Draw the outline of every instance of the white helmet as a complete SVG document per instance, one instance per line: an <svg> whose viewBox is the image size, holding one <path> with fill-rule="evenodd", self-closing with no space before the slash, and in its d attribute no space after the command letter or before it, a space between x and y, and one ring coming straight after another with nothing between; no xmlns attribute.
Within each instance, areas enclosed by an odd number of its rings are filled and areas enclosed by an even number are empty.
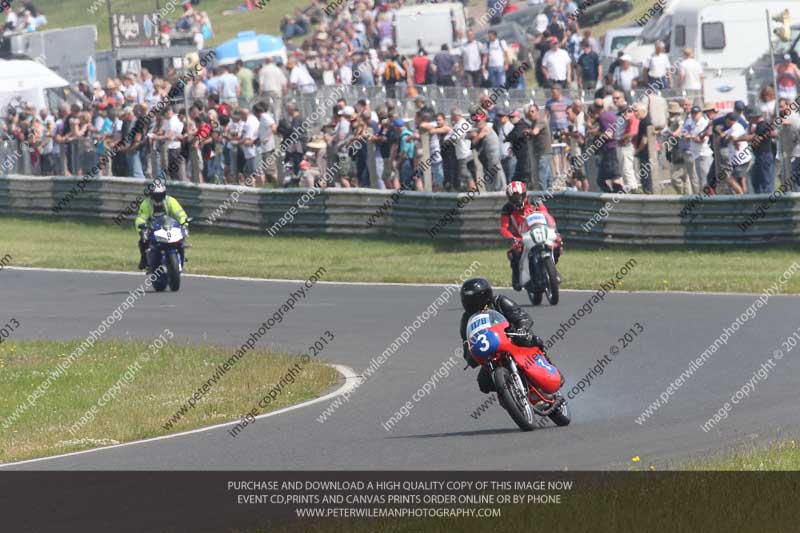
<svg viewBox="0 0 800 533"><path fill-rule="evenodd" d="M159 179L155 179L153 183L151 190L151 197L154 202L161 203L164 199L166 195L166 187L163 181Z"/></svg>

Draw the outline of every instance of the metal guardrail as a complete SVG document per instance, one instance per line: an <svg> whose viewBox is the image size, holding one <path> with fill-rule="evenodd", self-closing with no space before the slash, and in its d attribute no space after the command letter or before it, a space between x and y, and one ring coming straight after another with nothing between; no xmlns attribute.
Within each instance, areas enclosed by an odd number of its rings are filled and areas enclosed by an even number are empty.
<svg viewBox="0 0 800 533"><path fill-rule="evenodd" d="M301 189L270 190L247 188L216 220L214 226L264 232L278 222L294 206L294 220L282 226L278 232L295 235L373 235L448 242L456 241L471 246L497 245L502 241L497 228L500 208L506 200L503 193L480 193L460 209L456 203L464 194L406 192L395 202L390 202L393 192L362 189L329 189L317 192L310 201L300 201L308 191ZM691 203L693 197L629 195L625 196L591 193L559 192L546 202L567 243L658 245L768 244L800 242L800 194L789 193L770 202L767 195L712 197L697 201L687 216L681 217L681 211ZM76 178L15 176L0 178L0 209L4 214L53 215L53 208L77 182ZM144 190L145 180L130 178L102 178L91 180L56 216L114 219ZM199 225L209 225L208 219L239 188L235 186L170 183L170 190ZM744 231L737 226L766 203L765 215ZM427 230L435 226L454 207L453 220L431 237ZM587 231L582 227L605 206L610 213ZM373 217L388 200L390 205L381 216ZM131 215L123 223L133 225ZM366 225L371 216L374 224Z"/></svg>

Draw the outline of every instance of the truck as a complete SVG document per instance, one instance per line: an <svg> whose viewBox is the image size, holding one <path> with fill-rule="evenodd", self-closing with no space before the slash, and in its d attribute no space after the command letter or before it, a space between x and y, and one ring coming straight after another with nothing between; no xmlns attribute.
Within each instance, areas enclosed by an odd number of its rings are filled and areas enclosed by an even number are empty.
<svg viewBox="0 0 800 533"><path fill-rule="evenodd" d="M800 23L800 2L795 1L757 0L730 0L710 2L706 0L682 0L676 7L671 19L672 23L669 54L673 62L682 57L682 50L687 47L694 49L696 58L703 66L707 73L722 75L732 75L746 73L770 53L770 39L777 40L775 33L769 35L766 17L767 9L771 18L779 18L786 9L789 13L788 21L792 24ZM771 22L772 30L779 29L780 22ZM765 83L763 72L754 77Z"/></svg>
<svg viewBox="0 0 800 533"><path fill-rule="evenodd" d="M407 55L416 54L421 44L424 49L430 53L438 52L445 43L456 53L466 36L466 14L463 3L453 3L421 4L402 7L395 12L393 21L394 33L394 39L399 53Z"/></svg>

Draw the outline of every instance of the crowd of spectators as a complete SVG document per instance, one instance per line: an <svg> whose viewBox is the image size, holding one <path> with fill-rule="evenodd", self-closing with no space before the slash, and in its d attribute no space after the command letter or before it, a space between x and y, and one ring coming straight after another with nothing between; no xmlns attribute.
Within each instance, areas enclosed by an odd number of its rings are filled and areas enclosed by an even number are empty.
<svg viewBox="0 0 800 533"><path fill-rule="evenodd" d="M623 54L603 72L592 30L577 27L573 2L550 1L536 22L534 75L546 90L546 102L514 108L498 105L496 95L525 81L512 50L491 31L486 42L477 42L472 31L468 31L459 58L444 47L431 58L423 49L410 59L399 54L385 24L398 4L354 2L328 14L322 2L315 0L284 19L281 29L290 45L288 61L267 59L253 70L243 63L201 70L171 103L169 111L148 124L102 173L138 177L167 173L170 179L217 183L242 183L258 168L255 186L303 185L423 189L423 177L429 170L434 191L461 191L476 188L480 174L492 178L483 184L489 190L501 190L508 181L520 180L539 190L561 187L577 191L654 192L653 169L664 163L656 153L665 154L673 170L669 178L676 193L698 193L708 184L723 193L771 192L775 185L776 136L775 109L780 107L793 134L794 157L800 157L800 119L789 107L796 65L781 64L778 88L765 87L757 104L748 109L739 101L733 113L721 114L701 101L702 68L687 48L681 61L672 64L661 42L640 70ZM118 144L150 110L166 99L179 78L175 70L158 79L144 70L78 88L91 104L57 109L10 108L0 120L0 134L28 144L35 171L43 174L86 175L109 146ZM294 99L317 94L320 85L385 85L385 98L350 100L340 99L330 111L330 120L318 131L303 127L303 107ZM491 87L469 108L440 109L418 89L430 84ZM193 32L203 20L187 1L181 20L195 21L184 28ZM682 88L687 97L669 102L658 93L672 87ZM297 139L284 149L284 161L275 155L282 139ZM796 159L794 181L800 184L800 159ZM629 90L639 87L647 96L634 97Z"/></svg>
<svg viewBox="0 0 800 533"><path fill-rule="evenodd" d="M5 18L0 35L23 32L34 32L41 26L47 24L47 19L42 11L37 9L31 0L24 0L19 3L19 6L15 9L11 1L6 1L0 2L0 12L4 12Z"/></svg>

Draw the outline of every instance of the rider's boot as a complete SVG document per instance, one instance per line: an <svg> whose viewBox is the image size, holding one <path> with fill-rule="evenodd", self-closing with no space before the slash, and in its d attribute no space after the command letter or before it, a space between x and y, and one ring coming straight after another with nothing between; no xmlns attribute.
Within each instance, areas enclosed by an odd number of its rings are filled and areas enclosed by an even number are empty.
<svg viewBox="0 0 800 533"><path fill-rule="evenodd" d="M512 286L515 291L520 291L522 288L520 282L519 264L520 258L520 254L515 254L513 251L509 253L510 264L512 272Z"/></svg>
<svg viewBox="0 0 800 533"><path fill-rule="evenodd" d="M140 240L139 244L140 258L138 269L141 270L145 270L147 266L146 251L146 244Z"/></svg>

